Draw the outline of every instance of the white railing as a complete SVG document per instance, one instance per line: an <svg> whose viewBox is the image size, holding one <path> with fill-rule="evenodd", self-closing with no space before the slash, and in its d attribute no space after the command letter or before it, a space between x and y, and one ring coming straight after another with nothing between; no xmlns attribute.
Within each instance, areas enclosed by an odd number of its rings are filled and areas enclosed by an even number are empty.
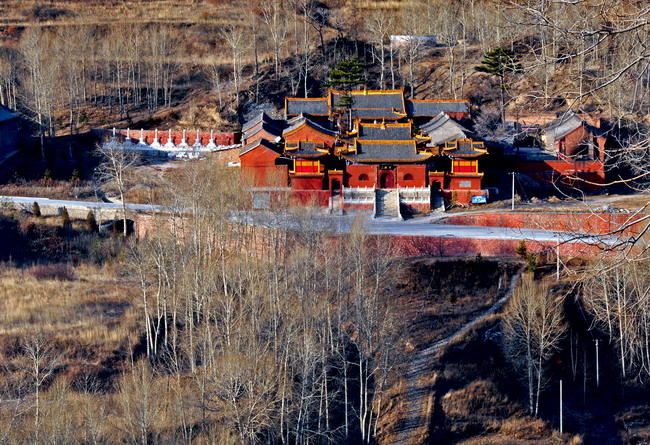
<svg viewBox="0 0 650 445"><path fill-rule="evenodd" d="M400 196L399 189L398 189L395 194L397 213L398 218L401 220L403 219L402 215L401 214L401 201Z"/></svg>
<svg viewBox="0 0 650 445"><path fill-rule="evenodd" d="M375 202L375 191L374 187L343 187L343 202L351 204L369 204Z"/></svg>
<svg viewBox="0 0 650 445"><path fill-rule="evenodd" d="M425 204L431 202L431 189L428 187L400 187L398 190L399 194L399 198L400 202L408 204Z"/></svg>

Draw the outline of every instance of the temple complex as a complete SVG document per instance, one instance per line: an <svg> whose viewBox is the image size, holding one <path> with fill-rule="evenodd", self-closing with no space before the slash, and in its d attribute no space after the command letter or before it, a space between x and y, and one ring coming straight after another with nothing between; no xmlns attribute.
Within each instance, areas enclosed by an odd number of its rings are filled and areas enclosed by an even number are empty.
<svg viewBox="0 0 650 445"><path fill-rule="evenodd" d="M345 92L330 89L325 98L286 98L285 103L285 120L275 120L263 113L243 125L240 158L243 173L257 189L283 189L299 192L303 199L307 190L321 202L333 209L373 209L375 216L401 217L402 210L427 211L442 207L445 201L468 204L474 196L486 194L481 188L481 175L477 159L488 152L464 124L470 120L468 101L407 100L403 90L364 90Z"/></svg>

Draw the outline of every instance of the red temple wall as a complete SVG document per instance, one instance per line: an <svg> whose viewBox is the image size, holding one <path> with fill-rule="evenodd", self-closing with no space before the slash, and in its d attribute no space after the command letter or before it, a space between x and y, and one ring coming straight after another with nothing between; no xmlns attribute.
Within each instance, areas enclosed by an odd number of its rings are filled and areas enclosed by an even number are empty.
<svg viewBox="0 0 650 445"><path fill-rule="evenodd" d="M467 206L471 204L471 198L474 196L485 196L485 191L479 189L473 190L465 189L460 190L443 190L441 194L443 198L450 202L454 201L455 203L460 205Z"/></svg>
<svg viewBox="0 0 650 445"><path fill-rule="evenodd" d="M323 175L298 175L290 174L291 182L291 188L295 190L324 190L324 182Z"/></svg>
<svg viewBox="0 0 650 445"><path fill-rule="evenodd" d="M310 190L306 191L298 190L291 190L289 193L289 204L292 206L323 207L329 207L330 192L326 190Z"/></svg>
<svg viewBox="0 0 650 445"><path fill-rule="evenodd" d="M570 156L574 155L579 145L581 145L589 135L588 132L584 126L581 126L568 134L563 138L565 142L565 149L560 153ZM560 141L555 141L556 149L560 152Z"/></svg>
<svg viewBox="0 0 650 445"><path fill-rule="evenodd" d="M480 190L482 177L464 176L448 176L449 180L449 184L446 188L454 191L458 191L458 193L464 192L472 190Z"/></svg>
<svg viewBox="0 0 650 445"><path fill-rule="evenodd" d="M374 187L377 183L377 176L378 166L374 165L349 165L346 167L345 178L346 176L347 187ZM360 179L360 175L366 175L368 179L364 180Z"/></svg>
<svg viewBox="0 0 650 445"><path fill-rule="evenodd" d="M425 165L399 165L397 168L397 184L401 187L427 187L427 173ZM413 179L406 179L405 175L411 175Z"/></svg>
<svg viewBox="0 0 650 445"><path fill-rule="evenodd" d="M571 187L575 187L580 189L597 191L601 189L600 184L605 184L605 178L604 163L600 161L567 161L560 160L556 161L524 162L517 162L517 171L523 173L527 174L537 181L552 183L559 183ZM572 179L572 176L583 179L588 182ZM563 176L559 182L559 176Z"/></svg>
<svg viewBox="0 0 650 445"><path fill-rule="evenodd" d="M241 167L268 167L275 166L275 160L280 156L277 152L270 150L262 145L261 145L247 152L240 156Z"/></svg>
<svg viewBox="0 0 650 445"><path fill-rule="evenodd" d="M253 187L287 187L288 183L288 167L283 165L277 166L267 166L249 167L242 166L242 176L244 183Z"/></svg>

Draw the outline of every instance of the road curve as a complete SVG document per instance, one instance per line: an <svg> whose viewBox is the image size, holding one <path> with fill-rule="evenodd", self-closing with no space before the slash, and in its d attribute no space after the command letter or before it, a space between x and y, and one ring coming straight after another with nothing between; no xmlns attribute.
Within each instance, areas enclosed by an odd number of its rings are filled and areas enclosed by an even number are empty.
<svg viewBox="0 0 650 445"><path fill-rule="evenodd" d="M316 212L307 217L303 215L290 215L286 217L266 211L246 211L230 217L236 220L244 220L251 224L269 227L287 227L293 230L304 230L340 233L346 233L350 231L355 221L359 220L366 234L377 235L411 236L509 240L527 240L545 242L572 242L591 243L616 242L613 238L608 241L601 237L558 231L535 229L520 229L500 227L491 227L435 224L435 218L416 218L409 220L374 219L368 214L360 213L356 214L332 215ZM121 210L121 203L71 200L62 200L34 197L0 196L0 203L6 202L29 207L35 202L44 205L63 207L84 207L90 210L102 209L111 210ZM150 213L171 213L172 209L165 206L127 203L128 211ZM176 212L183 209L174 208Z"/></svg>
<svg viewBox="0 0 650 445"><path fill-rule="evenodd" d="M509 286L503 297L482 314L462 326L453 333L418 352L411 362L405 376L406 384L405 400L406 404L404 411L405 417L402 422L400 429L395 433L394 443L406 445L412 443L413 436L421 429L427 427L428 420L425 414L426 406L430 395L426 388L421 388L421 381L424 374L432 371L431 363L434 357L440 350L456 338L464 335L487 317L499 311L505 304L516 288L518 280L518 273L511 278Z"/></svg>

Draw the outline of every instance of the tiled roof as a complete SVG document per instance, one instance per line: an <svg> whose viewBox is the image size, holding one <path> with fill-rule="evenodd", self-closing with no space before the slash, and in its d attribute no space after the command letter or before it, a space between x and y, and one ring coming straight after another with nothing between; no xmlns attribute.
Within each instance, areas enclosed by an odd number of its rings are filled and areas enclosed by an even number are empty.
<svg viewBox="0 0 650 445"><path fill-rule="evenodd" d="M261 145L268 149L279 153L277 147L272 143L264 139L261 139L251 144L245 146L240 149L239 157L254 149L260 146Z"/></svg>
<svg viewBox="0 0 650 445"><path fill-rule="evenodd" d="M361 91L351 91L350 94L352 97L352 110L394 110L400 113L405 113L404 95L402 90L385 90L383 91L367 90ZM348 93L342 91L330 90L331 100L332 106L337 106L343 96Z"/></svg>
<svg viewBox="0 0 650 445"><path fill-rule="evenodd" d="M246 131L242 133L242 139L248 139L260 131L263 130L272 135L276 137L281 136L282 132L276 127L265 122L263 122L258 126L254 126L250 128Z"/></svg>
<svg viewBox="0 0 650 445"><path fill-rule="evenodd" d="M267 124L277 128L280 131L281 127L277 122L272 119L264 112L260 112L259 114L252 119L244 123L241 130L243 132L245 132L256 125L262 122L267 123Z"/></svg>
<svg viewBox="0 0 650 445"><path fill-rule="evenodd" d="M573 110L570 109L557 119L547 124L543 128L549 141L561 139L570 133L584 125L593 133L598 135L602 134L602 131L590 125L585 121L576 115Z"/></svg>
<svg viewBox="0 0 650 445"><path fill-rule="evenodd" d="M358 126L358 133L357 138L360 140L407 140L411 138L411 124L369 124L360 122Z"/></svg>
<svg viewBox="0 0 650 445"><path fill-rule="evenodd" d="M357 152L356 154L346 154L341 157L356 162L414 162L423 161L431 157L431 154L421 154L417 153L415 142L414 140L394 141L361 141L357 140L355 145Z"/></svg>
<svg viewBox="0 0 650 445"><path fill-rule="evenodd" d="M299 114L308 115L325 116L329 115L329 110L327 98L287 98L285 111L287 117L292 116L301 115Z"/></svg>
<svg viewBox="0 0 650 445"><path fill-rule="evenodd" d="M10 109L0 104L0 122L18 118L19 116L18 114L14 112Z"/></svg>
<svg viewBox="0 0 650 445"><path fill-rule="evenodd" d="M443 151L446 154L453 157L467 158L477 157L488 153L484 147L483 142L474 141L470 139L464 140L457 140L453 142L447 142L446 146Z"/></svg>
<svg viewBox="0 0 650 445"><path fill-rule="evenodd" d="M443 101L427 100L406 100L406 111L410 117L431 117L439 115L441 112L450 113L469 113L469 105L468 101L462 100Z"/></svg>
<svg viewBox="0 0 650 445"><path fill-rule="evenodd" d="M452 119L442 111L438 116L435 117L425 124L420 127L420 130L431 138L430 142L426 145L431 147L441 145L449 141L453 141L457 139L466 139L472 136L472 133L464 127Z"/></svg>
<svg viewBox="0 0 650 445"><path fill-rule="evenodd" d="M352 109L352 118L373 119L377 119L398 120L407 116L403 113L397 112L395 110L383 109Z"/></svg>
<svg viewBox="0 0 650 445"><path fill-rule="evenodd" d="M298 119L291 119L292 123L291 126L283 130L282 134L285 135L290 133L298 129L304 125L308 126L314 130L332 138L335 138L337 133L334 131L326 128L303 116L302 118Z"/></svg>
<svg viewBox="0 0 650 445"><path fill-rule="evenodd" d="M316 142L304 142L304 141L297 144L298 148L291 150L289 149L290 145L289 143L285 148L285 152L289 155L293 157L314 158L319 158L327 155L329 153L318 150ZM321 148L322 150L322 143Z"/></svg>

